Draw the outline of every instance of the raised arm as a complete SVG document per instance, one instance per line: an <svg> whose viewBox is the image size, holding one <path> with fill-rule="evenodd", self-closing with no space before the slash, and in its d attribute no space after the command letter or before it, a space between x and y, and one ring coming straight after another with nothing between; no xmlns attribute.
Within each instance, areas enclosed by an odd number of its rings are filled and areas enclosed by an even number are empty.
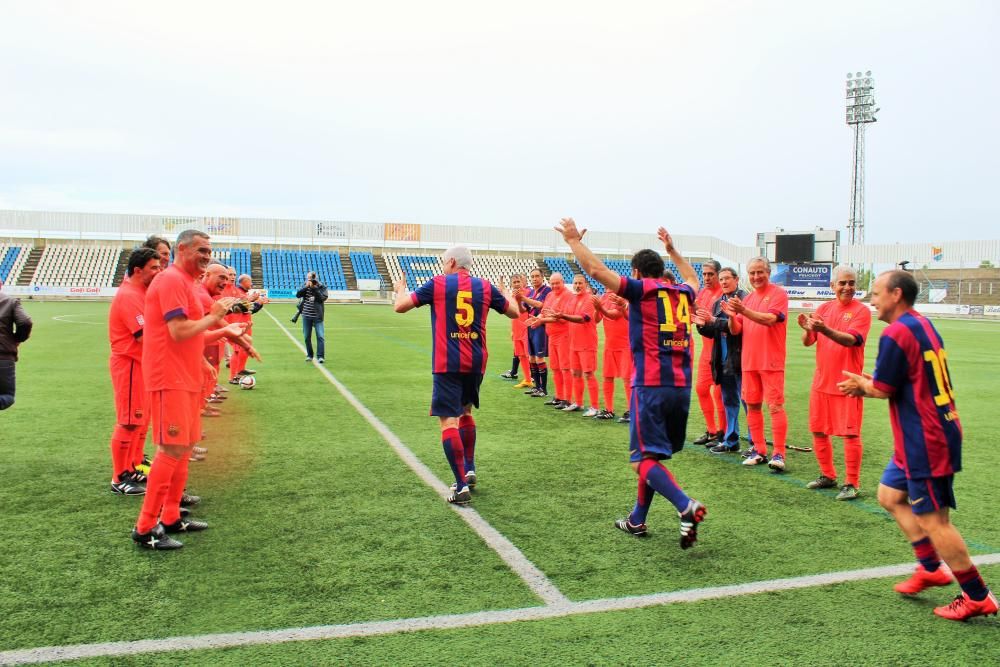
<svg viewBox="0 0 1000 667"><path fill-rule="evenodd" d="M683 282L689 286L696 294L700 287L698 278L696 272L691 265L679 252L673 245L672 237L665 228L659 227L657 233L658 237L664 244L666 250L671 259L678 268Z"/></svg>
<svg viewBox="0 0 1000 667"><path fill-rule="evenodd" d="M618 273L611 270L582 243L582 239L587 229L581 231L577 229L575 222L572 218L564 218L554 230L561 234L573 253L579 265L584 272L610 290L617 292L621 282L621 277Z"/></svg>

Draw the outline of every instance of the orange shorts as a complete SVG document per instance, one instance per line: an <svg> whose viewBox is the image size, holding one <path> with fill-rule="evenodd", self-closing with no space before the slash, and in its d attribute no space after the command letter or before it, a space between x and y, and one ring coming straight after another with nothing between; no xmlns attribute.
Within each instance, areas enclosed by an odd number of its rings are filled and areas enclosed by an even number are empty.
<svg viewBox="0 0 1000 667"><path fill-rule="evenodd" d="M603 366L602 370L604 378L621 378L628 379L632 373L632 365L631 350L626 348L620 349L611 349L605 348L603 356Z"/></svg>
<svg viewBox="0 0 1000 667"><path fill-rule="evenodd" d="M770 406L780 405L784 404L784 371L748 371L744 370L742 374L742 395L745 402L749 404L757 404L766 403Z"/></svg>
<svg viewBox="0 0 1000 667"><path fill-rule="evenodd" d="M529 356L527 336L526 334L525 336L518 339L513 340L513 352L514 356Z"/></svg>
<svg viewBox="0 0 1000 667"><path fill-rule="evenodd" d="M145 391L142 372L140 363L129 357L115 355L110 360L110 365L116 412L117 424L124 426L143 426L149 422L150 414L149 394Z"/></svg>
<svg viewBox="0 0 1000 667"><path fill-rule="evenodd" d="M558 337L549 337L548 343L549 359L549 367L556 370L566 370L570 369L571 360L569 339L569 335L566 334Z"/></svg>
<svg viewBox="0 0 1000 667"><path fill-rule="evenodd" d="M860 432L863 413L863 399L858 397L830 394L812 391L810 395L809 408L809 428L812 432L838 436L860 436Z"/></svg>
<svg viewBox="0 0 1000 667"><path fill-rule="evenodd" d="M574 371L579 371L585 373L594 372L596 368L596 358L597 354L596 350L572 350L570 368Z"/></svg>
<svg viewBox="0 0 1000 667"><path fill-rule="evenodd" d="M180 390L161 390L151 392L152 412L152 426L154 441L156 445L192 446L201 440L201 421L202 397L199 391L191 392Z"/></svg>

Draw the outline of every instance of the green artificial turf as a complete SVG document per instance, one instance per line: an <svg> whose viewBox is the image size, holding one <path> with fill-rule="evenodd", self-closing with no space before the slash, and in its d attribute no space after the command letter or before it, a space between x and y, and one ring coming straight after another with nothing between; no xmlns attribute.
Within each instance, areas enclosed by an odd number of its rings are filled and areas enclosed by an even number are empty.
<svg viewBox="0 0 1000 667"><path fill-rule="evenodd" d="M37 325L18 365L18 403L0 416L0 447L5 459L0 498L0 649L371 621L540 605L540 601L431 489L421 482L264 313L255 318L255 343L265 357L254 392L231 391L222 418L206 421L208 462L192 465L190 488L206 498L198 513L213 525L176 553L138 552L127 537L142 500L110 494L108 442L114 418L107 368L106 303L26 303ZM741 467L737 455L716 456L690 444L668 464L684 488L710 508L696 548L679 550L676 513L658 497L649 516L650 538L637 540L610 527L635 501L635 477L627 464L628 427L554 412L497 377L510 363L509 323L493 314L490 319L490 369L482 387L474 508L574 601L634 595L901 563L913 559L908 545L874 499L875 486L892 449L885 402L866 402L862 499L847 504L803 487L819 473L811 453L790 452L786 475ZM483 628L161 656L156 661L386 664L493 663L776 663L941 664L930 655L968 662L996 643L996 619L959 626L930 617L927 602L898 600L885 580L791 592ZM423 309L399 316L387 306L341 306L327 309L327 368L444 481L452 481L441 450L437 420L427 416L431 385L429 316ZM940 320L965 435L964 470L957 478L958 511L954 519L975 553L1000 553L1000 526L992 510L1000 499L990 417L999 362L991 352L1000 326L987 322ZM801 346L795 324L790 324L787 393L791 442L808 445L807 402L814 352ZM293 332L291 305L273 304L268 308ZM695 400L687 434L693 439L705 429ZM880 324L875 324L867 354L873 361ZM115 663L152 662L151 655Z"/></svg>

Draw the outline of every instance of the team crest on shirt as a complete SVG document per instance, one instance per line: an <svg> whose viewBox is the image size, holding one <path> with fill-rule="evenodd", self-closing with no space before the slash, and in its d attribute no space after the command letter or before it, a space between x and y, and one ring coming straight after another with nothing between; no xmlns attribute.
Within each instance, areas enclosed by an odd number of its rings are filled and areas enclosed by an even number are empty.
<svg viewBox="0 0 1000 667"><path fill-rule="evenodd" d="M139 313L141 314L137 314L135 318L140 327L144 327L144 319L143 314Z"/></svg>
<svg viewBox="0 0 1000 667"><path fill-rule="evenodd" d="M843 319L844 321L848 321L852 318L853 314L848 312L843 314Z"/></svg>
<svg viewBox="0 0 1000 667"><path fill-rule="evenodd" d="M175 437L179 434L180 430L178 426L173 424L169 424L167 430L168 434Z"/></svg>

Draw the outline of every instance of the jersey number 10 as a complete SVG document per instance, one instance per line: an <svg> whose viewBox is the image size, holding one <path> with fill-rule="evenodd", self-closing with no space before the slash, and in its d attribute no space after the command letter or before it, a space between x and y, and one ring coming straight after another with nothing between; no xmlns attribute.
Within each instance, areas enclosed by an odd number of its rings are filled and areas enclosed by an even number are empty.
<svg viewBox="0 0 1000 667"><path fill-rule="evenodd" d="M947 354L943 348L938 351L930 350L925 350L923 356L925 360L931 364L937 392L934 397L936 405L941 406L947 406L954 398L954 393L951 384L947 366Z"/></svg>
<svg viewBox="0 0 1000 667"><path fill-rule="evenodd" d="M676 313L672 306L669 294L666 290L659 290L657 294L663 305L664 321L660 324L659 329L662 332L674 332L678 329L677 321L684 323L687 329L690 329L691 320L690 313L690 309L687 296L684 292L679 292Z"/></svg>

